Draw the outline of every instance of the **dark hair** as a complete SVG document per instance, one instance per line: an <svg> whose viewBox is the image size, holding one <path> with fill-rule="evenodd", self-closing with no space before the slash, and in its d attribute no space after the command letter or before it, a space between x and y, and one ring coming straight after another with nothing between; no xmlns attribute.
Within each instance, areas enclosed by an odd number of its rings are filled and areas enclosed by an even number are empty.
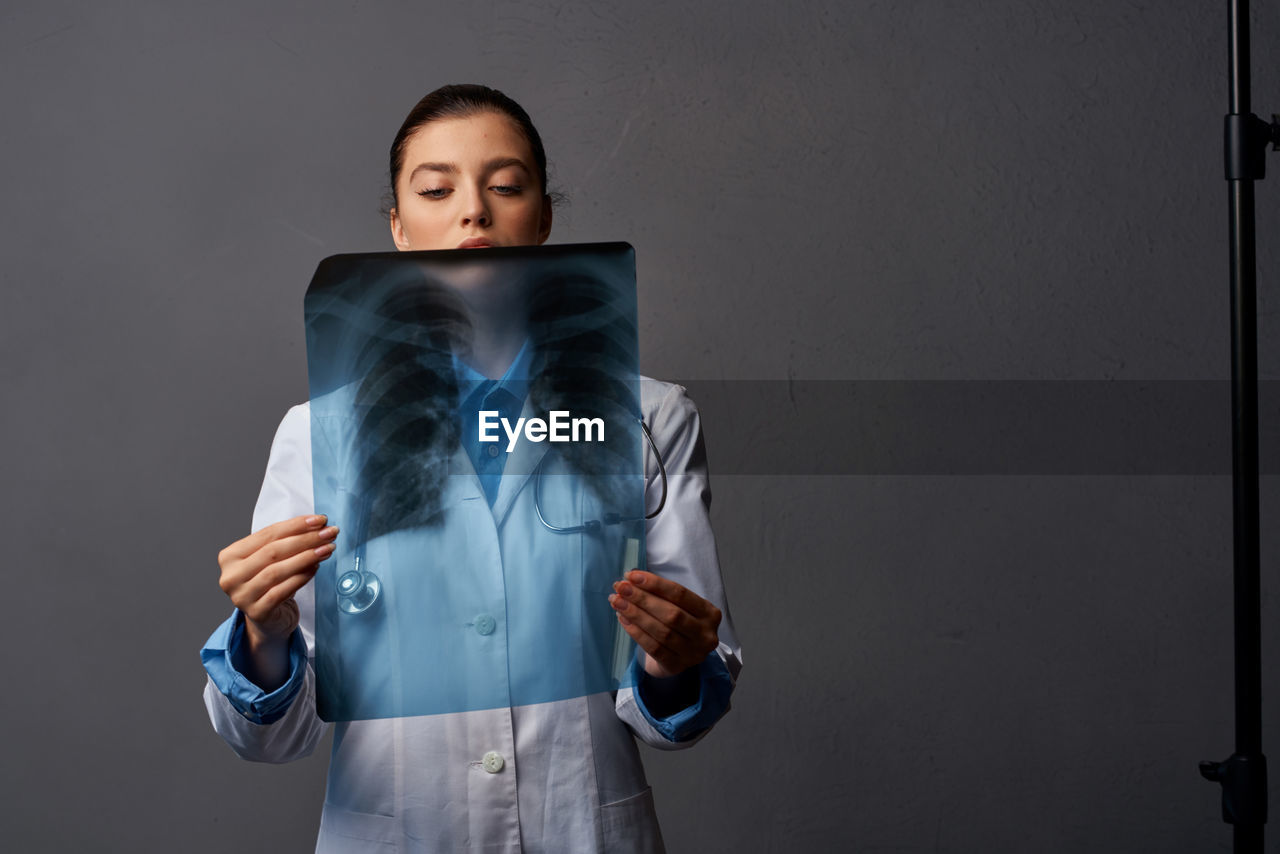
<svg viewBox="0 0 1280 854"><path fill-rule="evenodd" d="M522 133L531 148L543 194L552 197L553 203L561 200L560 194L551 194L547 187L547 164L543 143L527 112L516 102L502 92L483 85L471 84L452 84L438 88L421 99L408 114L391 144L389 160L389 174L390 188L384 204L384 215L398 205L396 182L403 165L404 153L409 137L424 125L440 119L463 118L486 112L495 112L510 118Z"/></svg>

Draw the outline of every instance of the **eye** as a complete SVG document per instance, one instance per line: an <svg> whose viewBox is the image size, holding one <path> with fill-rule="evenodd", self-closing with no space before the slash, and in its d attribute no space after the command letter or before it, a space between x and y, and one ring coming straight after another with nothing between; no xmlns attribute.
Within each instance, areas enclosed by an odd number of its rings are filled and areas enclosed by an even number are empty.
<svg viewBox="0 0 1280 854"><path fill-rule="evenodd" d="M500 195L515 195L521 193L523 188L518 185L495 185L488 188Z"/></svg>
<svg viewBox="0 0 1280 854"><path fill-rule="evenodd" d="M417 191L417 195L431 199L442 199L451 191L447 188L437 188L433 189L426 189Z"/></svg>

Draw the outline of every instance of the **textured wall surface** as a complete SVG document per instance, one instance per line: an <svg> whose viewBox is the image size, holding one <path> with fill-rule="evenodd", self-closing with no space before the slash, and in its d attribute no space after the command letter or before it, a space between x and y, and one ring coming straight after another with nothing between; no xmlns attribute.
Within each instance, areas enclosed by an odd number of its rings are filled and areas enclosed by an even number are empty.
<svg viewBox="0 0 1280 854"><path fill-rule="evenodd" d="M1231 753L1231 489L1220 447L1215 468L1119 471L1101 446L992 475L943 456L913 469L821 466L823 448L847 461L839 417L809 438L819 463L743 464L742 436L766 446L822 422L796 414L821 381L1055 382L1221 381L1229 377L1226 194L1221 165L1221 116L1226 110L1226 4L1098 0L942 2L513 2L197 2L7 2L0 12L0 146L6 170L0 201L0 429L8 609L0 630L7 682L0 717L9 740L0 772L0 813L8 850L311 851L323 793L325 755L282 768L241 763L209 729L197 648L229 608L216 585L216 551L245 532L275 423L306 392L301 296L318 259L331 253L392 248L379 208L387 143L415 99L443 82L486 81L523 102L542 130L557 185L572 201L558 212L553 241L629 240L638 250L644 372L703 389L722 564L747 663L731 714L695 751L645 755L670 851L1229 851L1216 788L1198 779L1196 761ZM1280 381L1280 251L1280 160L1271 155L1272 179L1259 184L1261 376ZM1266 744L1280 751L1277 536L1263 535ZM1255 111L1280 111L1280 12L1255 3ZM875 435L945 443L949 426L886 413ZM1274 518L1280 483L1263 479L1263 519ZM1017 438L1014 424L992 428L992 448ZM1278 471L1275 442L1262 448L1268 471Z"/></svg>

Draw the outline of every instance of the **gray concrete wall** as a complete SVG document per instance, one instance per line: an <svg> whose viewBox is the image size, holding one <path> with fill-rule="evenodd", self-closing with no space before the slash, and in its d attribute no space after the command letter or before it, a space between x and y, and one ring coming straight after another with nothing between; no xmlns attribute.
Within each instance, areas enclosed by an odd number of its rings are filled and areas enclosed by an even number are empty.
<svg viewBox="0 0 1280 854"><path fill-rule="evenodd" d="M854 400L823 424L811 396L860 382L937 381L998 396L1015 393L994 381L1121 383L1225 380L1229 376L1226 195L1219 140L1226 103L1225 3L1068 2L584 3L113 3L9 2L0 13L0 142L5 178L0 200L0 379L6 615L0 813L8 850L311 850L327 758L270 768L238 762L207 726L196 650L229 608L217 585L216 551L245 532L275 423L306 391L301 296L318 259L331 253L393 248L378 212L387 144L413 101L442 82L485 81L521 100L538 123L569 206L558 214L553 241L629 240L638 251L644 372L689 383L705 405L721 559L747 662L730 716L693 752L645 755L671 851L1228 851L1216 789L1198 778L1195 762L1231 752L1230 485L1221 443L1207 466L1118 467L1097 435L1065 462L1046 446L1024 466L987 471L956 450L903 466L850 462L841 420L861 411ZM1280 381L1277 308L1280 178L1259 184L1261 376ZM1263 543L1267 744L1278 745L1277 538L1269 525ZM1255 110L1280 110L1280 12L1260 2L1255 14ZM910 418L891 406L873 426L880 441L946 445L954 420ZM1230 412L1204 413L1193 445L1223 440ZM751 452L785 439L809 462ZM1263 519L1274 519L1279 484L1263 479ZM1018 438L1014 423L992 428L991 448ZM1148 429L1177 436L1184 424L1165 418ZM1280 471L1275 442L1262 447L1268 471Z"/></svg>

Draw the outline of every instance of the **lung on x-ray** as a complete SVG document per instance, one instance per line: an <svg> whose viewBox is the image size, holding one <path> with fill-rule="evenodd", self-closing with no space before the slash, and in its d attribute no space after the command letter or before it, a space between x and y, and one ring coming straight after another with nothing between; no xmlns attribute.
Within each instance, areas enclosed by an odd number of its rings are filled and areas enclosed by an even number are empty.
<svg viewBox="0 0 1280 854"><path fill-rule="evenodd" d="M305 297L315 509L341 528L336 551L315 576L317 705L322 718L336 721L459 712L540 703L618 689L635 650L606 599L625 569L643 567L645 499L638 369L634 253L628 244L581 245L331 256L320 264Z"/></svg>

